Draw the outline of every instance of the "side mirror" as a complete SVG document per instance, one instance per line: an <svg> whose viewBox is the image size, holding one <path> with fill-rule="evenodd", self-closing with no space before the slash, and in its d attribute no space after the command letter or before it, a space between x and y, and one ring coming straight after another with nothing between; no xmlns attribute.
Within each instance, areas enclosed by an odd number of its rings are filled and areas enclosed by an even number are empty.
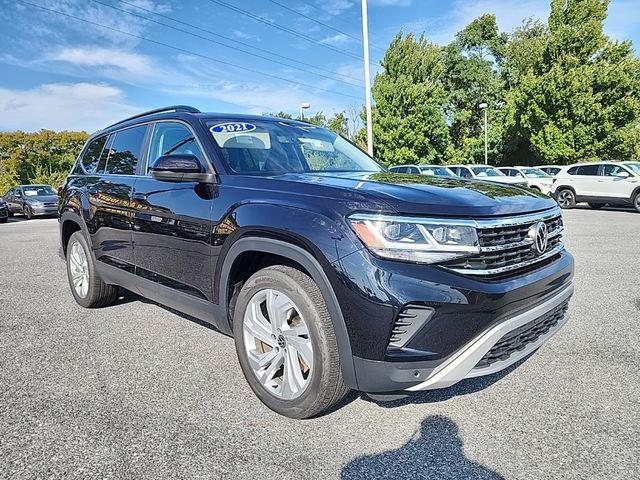
<svg viewBox="0 0 640 480"><path fill-rule="evenodd" d="M160 181L179 182L215 183L215 174L207 173L202 164L196 156L188 154L175 154L173 155L164 155L157 158L153 164L149 167L149 171L152 177Z"/></svg>
<svg viewBox="0 0 640 480"><path fill-rule="evenodd" d="M628 172L623 170L622 170L616 174L616 177L623 178L628 178L630 176Z"/></svg>

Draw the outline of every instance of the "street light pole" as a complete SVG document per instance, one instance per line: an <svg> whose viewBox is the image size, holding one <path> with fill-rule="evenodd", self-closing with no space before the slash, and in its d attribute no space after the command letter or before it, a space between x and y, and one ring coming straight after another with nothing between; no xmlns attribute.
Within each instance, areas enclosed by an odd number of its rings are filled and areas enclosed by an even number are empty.
<svg viewBox="0 0 640 480"><path fill-rule="evenodd" d="M478 105L480 109L484 110L484 147L485 165L488 165L488 108L488 104L484 102Z"/></svg>
<svg viewBox="0 0 640 480"><path fill-rule="evenodd" d="M373 142L372 121L371 88L369 62L369 53L368 24L367 0L361 0L362 12L362 24L364 59L365 91L366 125L367 127L367 149L370 156L373 156Z"/></svg>
<svg viewBox="0 0 640 480"><path fill-rule="evenodd" d="M304 120L304 109L307 109L311 107L310 103L306 102L300 104L300 120Z"/></svg>

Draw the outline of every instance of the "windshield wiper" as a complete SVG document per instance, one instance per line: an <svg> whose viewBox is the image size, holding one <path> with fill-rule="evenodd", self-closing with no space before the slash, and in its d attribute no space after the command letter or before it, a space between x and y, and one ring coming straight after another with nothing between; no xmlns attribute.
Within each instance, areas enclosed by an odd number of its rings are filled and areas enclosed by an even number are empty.
<svg viewBox="0 0 640 480"><path fill-rule="evenodd" d="M192 136L184 139L179 142L173 146L162 155L169 155L176 150L182 146L193 141L195 138Z"/></svg>

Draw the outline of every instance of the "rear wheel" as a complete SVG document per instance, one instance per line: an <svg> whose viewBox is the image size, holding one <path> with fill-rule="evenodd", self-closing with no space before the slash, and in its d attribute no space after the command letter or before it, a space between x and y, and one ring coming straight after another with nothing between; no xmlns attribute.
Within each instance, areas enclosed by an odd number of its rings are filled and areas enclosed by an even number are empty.
<svg viewBox="0 0 640 480"><path fill-rule="evenodd" d="M97 272L86 241L82 233L78 231L72 234L67 244L66 257L67 270L68 278L72 293L77 303L86 308L95 308L105 306L112 303L116 300L118 293L118 287L107 284L100 278Z"/></svg>
<svg viewBox="0 0 640 480"><path fill-rule="evenodd" d="M570 209L575 207L576 202L575 195L572 190L568 189L563 189L558 192L557 197L557 202L560 207L564 209Z"/></svg>
<svg viewBox="0 0 640 480"><path fill-rule="evenodd" d="M316 283L308 276L295 268L284 266L273 266L258 271L243 286L238 296L234 313L234 334L237 353L244 375L253 391L266 406L278 413L291 418L299 419L313 417L325 412L341 400L349 390L343 380L335 333L323 297Z"/></svg>
<svg viewBox="0 0 640 480"><path fill-rule="evenodd" d="M607 204L601 203L595 203L589 202L588 204L590 208L594 209L598 209L602 208Z"/></svg>

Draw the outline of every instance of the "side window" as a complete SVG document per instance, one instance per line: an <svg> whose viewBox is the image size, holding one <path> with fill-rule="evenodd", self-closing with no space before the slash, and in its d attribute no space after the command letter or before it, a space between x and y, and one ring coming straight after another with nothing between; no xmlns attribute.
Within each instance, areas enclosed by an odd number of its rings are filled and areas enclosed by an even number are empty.
<svg viewBox="0 0 640 480"><path fill-rule="evenodd" d="M132 175L136 174L136 169L140 156L147 127L145 124L144 126L135 127L116 132L108 150L108 157L106 162L105 173L109 174Z"/></svg>
<svg viewBox="0 0 640 480"><path fill-rule="evenodd" d="M591 164L587 165L583 165L578 167L577 175L591 176L595 176L598 175L598 171L600 166L596 164Z"/></svg>
<svg viewBox="0 0 640 480"><path fill-rule="evenodd" d="M409 167L409 173L414 174L420 174L418 167Z"/></svg>
<svg viewBox="0 0 640 480"><path fill-rule="evenodd" d="M621 172L626 172L626 171L623 167L616 165L607 164L603 166L602 174L600 175L607 176L616 176Z"/></svg>
<svg viewBox="0 0 640 480"><path fill-rule="evenodd" d="M398 167L396 171L396 173L407 173L407 167Z"/></svg>
<svg viewBox="0 0 640 480"><path fill-rule="evenodd" d="M473 176L468 168L460 168L460 176L463 178L472 178Z"/></svg>
<svg viewBox="0 0 640 480"><path fill-rule="evenodd" d="M570 175L576 175L579 167L575 166L570 168L569 168L566 173Z"/></svg>
<svg viewBox="0 0 640 480"><path fill-rule="evenodd" d="M188 127L181 123L177 122L157 122L155 126L149 149L148 166L152 165L158 157L165 155L180 154L188 154L196 156L204 165L204 157L193 133Z"/></svg>
<svg viewBox="0 0 640 480"><path fill-rule="evenodd" d="M88 173L93 173L96 169L105 145L107 137L105 136L93 140L88 146L82 158L81 162L85 172Z"/></svg>

